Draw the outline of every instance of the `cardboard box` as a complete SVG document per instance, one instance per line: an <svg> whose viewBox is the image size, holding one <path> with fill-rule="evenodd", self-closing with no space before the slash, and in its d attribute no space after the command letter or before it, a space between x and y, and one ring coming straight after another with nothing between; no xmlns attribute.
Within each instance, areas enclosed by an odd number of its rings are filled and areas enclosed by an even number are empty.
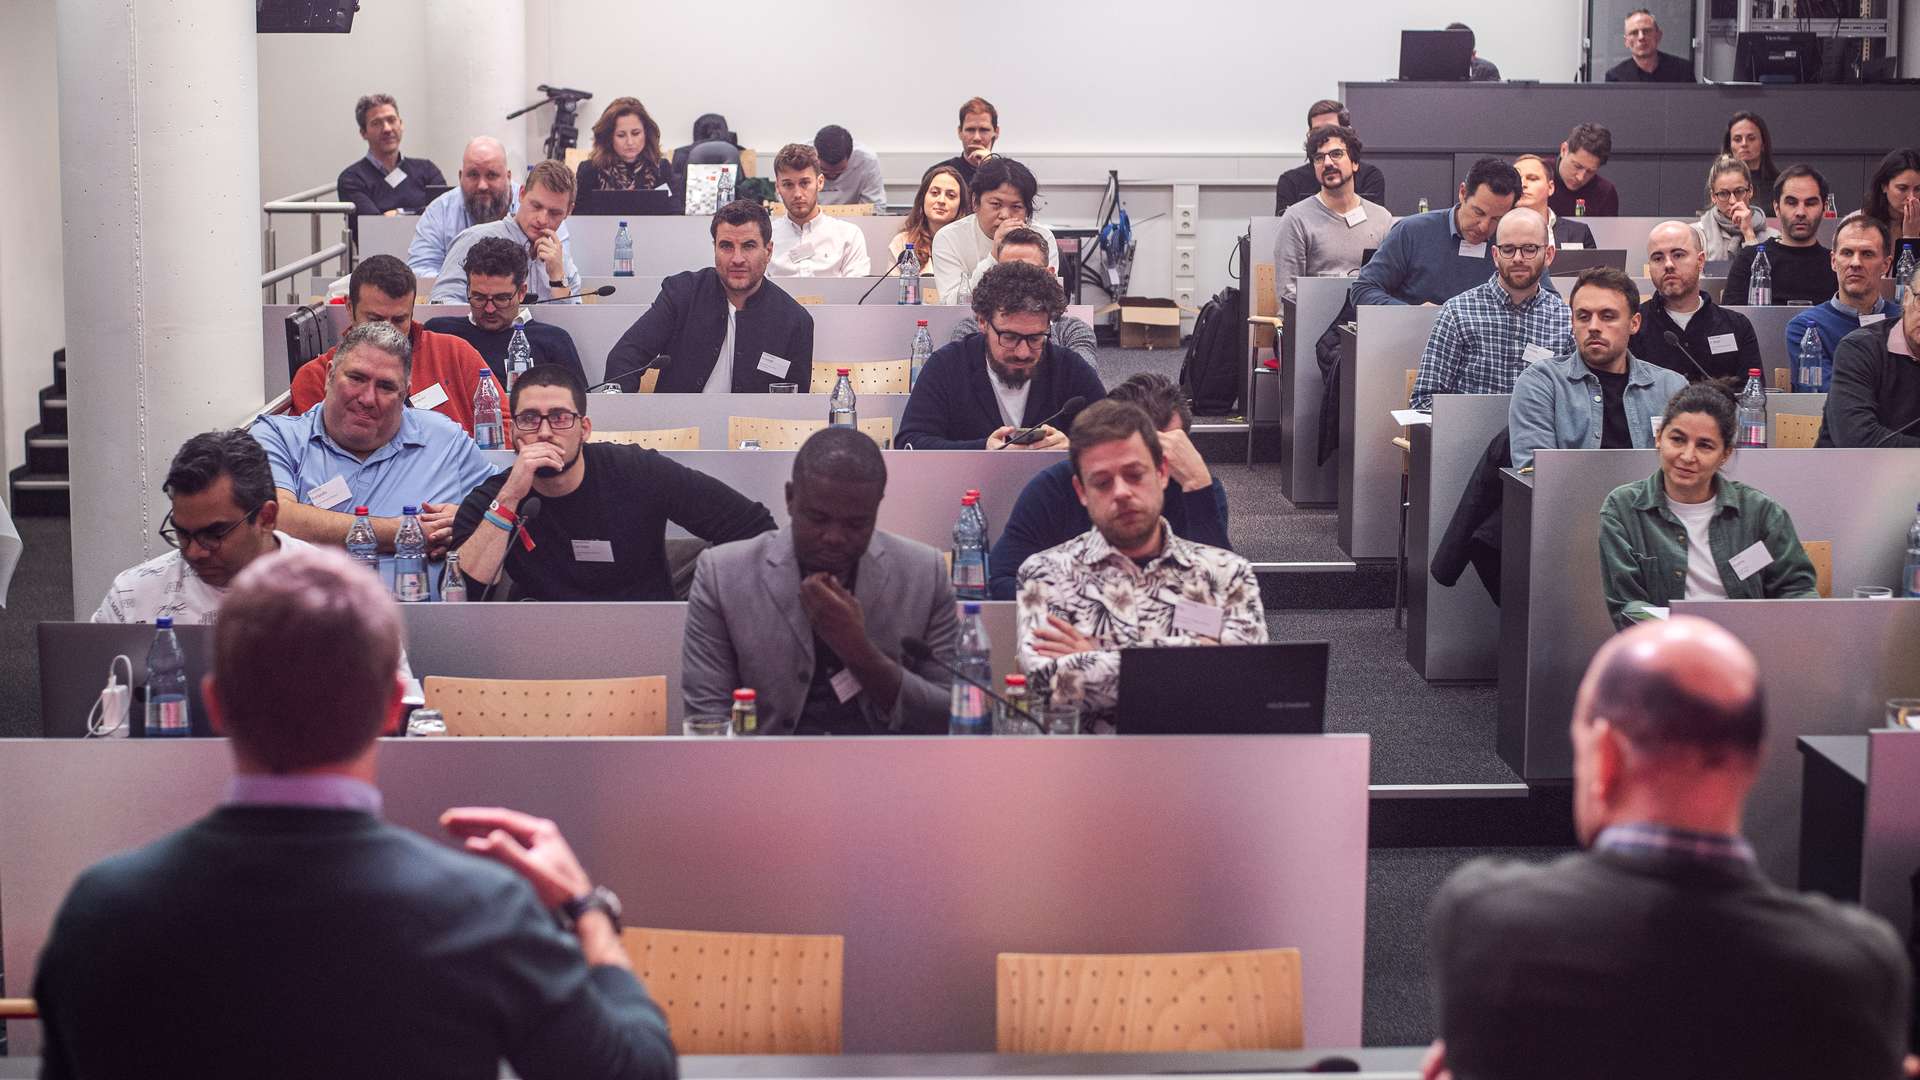
<svg viewBox="0 0 1920 1080"><path fill-rule="evenodd" d="M1178 348L1181 342L1182 320L1185 314L1195 314L1191 309L1184 309L1173 299L1124 296L1097 309L1095 315L1109 315L1111 323L1117 327L1120 346L1124 348Z"/></svg>

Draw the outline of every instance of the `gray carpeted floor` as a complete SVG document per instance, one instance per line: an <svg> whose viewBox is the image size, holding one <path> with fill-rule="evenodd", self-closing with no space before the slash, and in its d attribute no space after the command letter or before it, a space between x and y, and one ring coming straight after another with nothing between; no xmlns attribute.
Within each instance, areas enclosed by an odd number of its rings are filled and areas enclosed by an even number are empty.
<svg viewBox="0 0 1920 1080"><path fill-rule="evenodd" d="M35 628L39 622L72 620L70 524L67 518L22 517L14 521L23 542L23 551L8 590L5 610L0 615L0 738L39 734L39 698L38 653Z"/></svg>

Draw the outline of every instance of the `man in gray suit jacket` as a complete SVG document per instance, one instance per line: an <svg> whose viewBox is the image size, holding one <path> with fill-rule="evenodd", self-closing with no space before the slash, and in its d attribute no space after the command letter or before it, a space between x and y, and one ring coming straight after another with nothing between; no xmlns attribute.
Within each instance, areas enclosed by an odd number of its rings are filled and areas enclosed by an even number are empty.
<svg viewBox="0 0 1920 1080"><path fill-rule="evenodd" d="M886 478L884 459L871 438L851 428L829 428L812 435L797 454L786 492L789 523L778 531L708 549L699 556L690 593L683 654L684 715L724 716L736 687L756 690L761 734L922 734L946 732L950 676L931 662L911 666L901 660L901 637L921 637L940 661L952 663L959 630L943 556L933 548L875 529Z"/></svg>
<svg viewBox="0 0 1920 1080"><path fill-rule="evenodd" d="M1602 646L1578 691L1573 722L1575 825L1586 851L1543 866L1478 860L1455 873L1435 897L1428 922L1440 1033L1426 1068L1426 1077L1483 1078L1800 1078L1889 1080L1902 1072L1910 975L1899 939L1882 920L1857 908L1775 887L1764 878L1740 832L1743 803L1758 770L1765 724L1757 661L1729 632L1701 619L1682 617L1633 627Z"/></svg>

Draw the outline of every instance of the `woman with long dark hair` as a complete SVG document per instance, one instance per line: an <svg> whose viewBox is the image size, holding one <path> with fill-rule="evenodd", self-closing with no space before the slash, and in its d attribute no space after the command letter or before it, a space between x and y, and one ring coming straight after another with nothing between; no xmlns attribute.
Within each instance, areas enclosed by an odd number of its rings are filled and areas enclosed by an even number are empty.
<svg viewBox="0 0 1920 1080"><path fill-rule="evenodd" d="M1730 117L1723 139L1722 153L1738 158L1748 168L1755 190L1770 195L1779 172L1773 161L1770 132L1763 118L1752 112L1743 110L1735 113Z"/></svg>
<svg viewBox="0 0 1920 1080"><path fill-rule="evenodd" d="M928 169L922 178L913 203L901 228L890 241L889 246L896 263L908 243L912 243L923 274L932 274L932 239L939 230L971 212L971 199L968 185L957 167L942 162Z"/></svg>
<svg viewBox="0 0 1920 1080"><path fill-rule="evenodd" d="M1911 251L1920 259L1920 148L1899 148L1888 153L1875 170L1863 199L1863 212L1888 224L1895 239L1892 267L1896 267L1904 252Z"/></svg>
<svg viewBox="0 0 1920 1080"><path fill-rule="evenodd" d="M651 190L668 184L670 169L660 153L660 128L637 98L619 97L610 102L592 128L593 146L591 156L579 165L577 187L578 192L614 190Z"/></svg>

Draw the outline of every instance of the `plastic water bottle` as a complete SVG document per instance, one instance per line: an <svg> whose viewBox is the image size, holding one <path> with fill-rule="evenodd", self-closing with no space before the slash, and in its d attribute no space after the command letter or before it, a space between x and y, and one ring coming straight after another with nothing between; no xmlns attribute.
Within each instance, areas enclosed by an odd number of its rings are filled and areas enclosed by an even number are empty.
<svg viewBox="0 0 1920 1080"><path fill-rule="evenodd" d="M1764 389L1759 368L1749 369L1747 381L1738 401L1739 447L1767 447L1767 413Z"/></svg>
<svg viewBox="0 0 1920 1080"><path fill-rule="evenodd" d="M1896 302L1903 302L1916 268L1915 248L1904 247L1894 271Z"/></svg>
<svg viewBox="0 0 1920 1080"><path fill-rule="evenodd" d="M929 321L921 318L917 323L911 349L910 374L910 387L915 385L934 349L929 327Z"/></svg>
<svg viewBox="0 0 1920 1080"><path fill-rule="evenodd" d="M403 519L395 539L395 568L394 591L397 601L407 603L428 601L429 595L425 534L420 525L417 506L408 505L403 507Z"/></svg>
<svg viewBox="0 0 1920 1080"><path fill-rule="evenodd" d="M1834 194L1830 192L1826 197L1823 217L1826 219L1835 219L1838 217L1836 200Z"/></svg>
<svg viewBox="0 0 1920 1080"><path fill-rule="evenodd" d="M509 343L506 356L506 364L507 388L510 393L518 378L533 366L534 360L530 344L521 326L516 325Z"/></svg>
<svg viewBox="0 0 1920 1080"><path fill-rule="evenodd" d="M613 277L634 277L634 259L633 244L627 221L621 220L618 225L614 241L614 250Z"/></svg>
<svg viewBox="0 0 1920 1080"><path fill-rule="evenodd" d="M442 602L451 603L463 603L468 600L467 589L460 565L457 551L447 553L444 564L441 595Z"/></svg>
<svg viewBox="0 0 1920 1080"><path fill-rule="evenodd" d="M830 396L829 409L829 424L833 427L857 428L857 399L851 383L849 368L840 367Z"/></svg>
<svg viewBox="0 0 1920 1080"><path fill-rule="evenodd" d="M983 600L987 598L988 556L984 516L978 511L976 496L969 494L962 497L962 508L954 527L951 580L955 596L962 600Z"/></svg>
<svg viewBox="0 0 1920 1080"><path fill-rule="evenodd" d="M155 619L156 633L146 658L147 690L144 733L147 738L184 737L190 734L188 687L184 657L170 617L163 616Z"/></svg>
<svg viewBox="0 0 1920 1080"><path fill-rule="evenodd" d="M1916 518L1908 533L1900 594L1904 597L1920 597L1920 507L1917 508Z"/></svg>
<svg viewBox="0 0 1920 1080"><path fill-rule="evenodd" d="M990 642L978 602L963 603L954 668L976 682L977 686L957 678L951 683L949 735L988 735L992 729L988 695L982 687L990 684L992 671Z"/></svg>
<svg viewBox="0 0 1920 1080"><path fill-rule="evenodd" d="M990 548L991 542L991 531L985 510L983 497L979 489L967 489L964 494L973 501L973 512L978 521L982 537Z"/></svg>
<svg viewBox="0 0 1920 1080"><path fill-rule="evenodd" d="M905 305L918 305L922 303L920 274L921 269L913 244L907 243L899 267L900 286L898 303Z"/></svg>
<svg viewBox="0 0 1920 1080"><path fill-rule="evenodd" d="M1748 303L1753 306L1765 306L1773 304L1773 297L1771 265L1766 252L1766 246L1764 242L1755 248L1755 254L1751 267L1748 291Z"/></svg>
<svg viewBox="0 0 1920 1080"><path fill-rule="evenodd" d="M476 443L481 450L494 450L503 449L505 444L502 405L499 393L489 370L482 367L472 404L473 432ZM522 338L520 332L516 327L515 338Z"/></svg>
<svg viewBox="0 0 1920 1080"><path fill-rule="evenodd" d="M1801 393L1823 393L1827 363L1818 334L1814 326L1808 325L1799 343L1795 367L1794 391Z"/></svg>
<svg viewBox="0 0 1920 1080"><path fill-rule="evenodd" d="M364 506L356 506L354 510L354 521L345 539L345 547L351 559L376 574L380 574L378 543L371 521L368 508Z"/></svg>

